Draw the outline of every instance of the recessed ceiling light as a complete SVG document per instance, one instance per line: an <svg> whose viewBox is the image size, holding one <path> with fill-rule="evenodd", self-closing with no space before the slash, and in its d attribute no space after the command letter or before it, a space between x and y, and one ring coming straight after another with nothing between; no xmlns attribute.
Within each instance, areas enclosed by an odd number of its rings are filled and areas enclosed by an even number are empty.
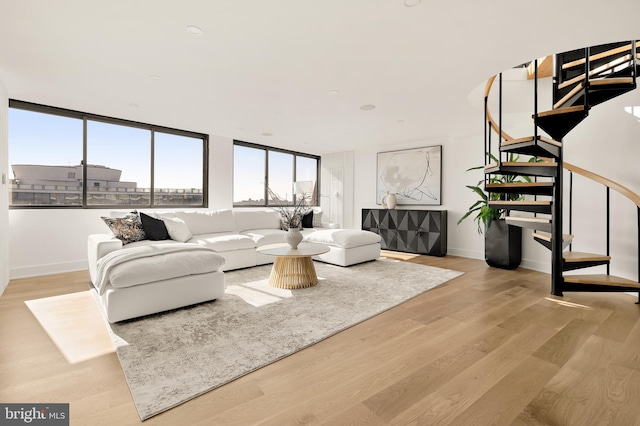
<svg viewBox="0 0 640 426"><path fill-rule="evenodd" d="M203 32L202 29L196 26L187 26L186 29L186 31L190 34L195 36L200 35L202 35Z"/></svg>
<svg viewBox="0 0 640 426"><path fill-rule="evenodd" d="M332 90L328 91L329 94L336 95L340 93L338 90Z"/></svg>
<svg viewBox="0 0 640 426"><path fill-rule="evenodd" d="M398 121L397 119L397 123L404 123L404 120L403 119L399 119Z"/></svg>
<svg viewBox="0 0 640 426"><path fill-rule="evenodd" d="M237 130L244 130L244 127L240 127L242 126L238 127L237 126Z"/></svg>
<svg viewBox="0 0 640 426"><path fill-rule="evenodd" d="M273 136L273 133L267 132L262 133L263 136Z"/></svg>
<svg viewBox="0 0 640 426"><path fill-rule="evenodd" d="M137 108L139 105L135 103L129 103L129 106L133 108Z"/></svg>
<svg viewBox="0 0 640 426"><path fill-rule="evenodd" d="M421 3L421 0L403 0L403 4L407 7L412 7L417 5Z"/></svg>
<svg viewBox="0 0 640 426"><path fill-rule="evenodd" d="M148 77L154 80L161 80L162 78L161 76L157 75L151 75Z"/></svg>
<svg viewBox="0 0 640 426"><path fill-rule="evenodd" d="M277 112L274 112L274 115L278 116L282 116L283 114L283 113L279 111L275 111Z"/></svg>
<svg viewBox="0 0 640 426"><path fill-rule="evenodd" d="M376 106L371 104L365 104L360 107L361 110L366 111L372 110L376 108Z"/></svg>

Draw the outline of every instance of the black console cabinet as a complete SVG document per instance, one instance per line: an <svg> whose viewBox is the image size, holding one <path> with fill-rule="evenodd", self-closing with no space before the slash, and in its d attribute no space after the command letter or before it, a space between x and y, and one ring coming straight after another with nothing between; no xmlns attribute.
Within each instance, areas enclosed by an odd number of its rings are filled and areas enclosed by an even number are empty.
<svg viewBox="0 0 640 426"><path fill-rule="evenodd" d="M379 234L381 238L381 249L437 256L446 256L447 246L447 210L425 210L366 209L362 209L362 229Z"/></svg>

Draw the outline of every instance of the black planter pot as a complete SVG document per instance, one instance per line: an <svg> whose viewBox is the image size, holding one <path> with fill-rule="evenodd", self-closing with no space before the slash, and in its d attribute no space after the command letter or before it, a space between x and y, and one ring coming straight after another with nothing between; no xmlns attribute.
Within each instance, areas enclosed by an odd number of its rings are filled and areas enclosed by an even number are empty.
<svg viewBox="0 0 640 426"><path fill-rule="evenodd" d="M515 269L520 265L522 256L522 228L514 226L508 225L504 219L493 220L485 235L485 261L490 266L505 269Z"/></svg>

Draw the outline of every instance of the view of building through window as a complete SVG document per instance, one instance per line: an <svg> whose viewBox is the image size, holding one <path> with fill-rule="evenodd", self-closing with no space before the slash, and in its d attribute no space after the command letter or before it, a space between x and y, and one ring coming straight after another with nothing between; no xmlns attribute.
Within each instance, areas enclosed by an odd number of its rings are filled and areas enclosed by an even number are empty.
<svg viewBox="0 0 640 426"><path fill-rule="evenodd" d="M234 173L233 206L257 206L284 205L292 204L295 197L299 197L303 191L309 205L318 205L317 194L317 188L319 164L319 157L307 154L282 150L264 146L237 141L234 141ZM267 187L278 196L280 200L274 200L268 196Z"/></svg>
<svg viewBox="0 0 640 426"><path fill-rule="evenodd" d="M9 110L9 161L13 175L10 181L10 206L116 206L121 205L146 207L153 206L204 206L206 135L142 125L131 126L128 122L44 107L12 101ZM82 196L86 171L86 201ZM82 166L86 150L87 166ZM83 135L86 121L86 141Z"/></svg>

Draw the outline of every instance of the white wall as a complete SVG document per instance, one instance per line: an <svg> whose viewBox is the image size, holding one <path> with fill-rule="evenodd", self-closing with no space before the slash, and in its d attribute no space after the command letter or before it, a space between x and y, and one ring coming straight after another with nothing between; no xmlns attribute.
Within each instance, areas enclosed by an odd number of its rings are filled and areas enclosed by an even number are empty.
<svg viewBox="0 0 640 426"><path fill-rule="evenodd" d="M9 278L9 249L8 226L8 186L4 181L0 180L0 296L8 284ZM8 95L2 79L0 77L0 179L4 177L8 180L8 131L7 127L8 115Z"/></svg>
<svg viewBox="0 0 640 426"><path fill-rule="evenodd" d="M592 108L588 117L567 136L564 142L565 161L599 174L625 186L640 195L640 169L638 165L640 158L640 118L625 112L625 107L640 106L640 88ZM606 249L606 212L604 208L606 193L604 187L579 176L574 176L574 223L572 232L575 236L573 250L604 254ZM638 281L638 218L637 207L631 201L611 190L611 274ZM604 273L606 268L600 267L593 273Z"/></svg>
<svg viewBox="0 0 640 426"><path fill-rule="evenodd" d="M397 206L401 209L447 210L448 220L448 254L474 258L484 258L484 246L483 237L478 234L476 224L471 220L466 220L459 225L455 224L476 198L470 190L464 186L468 184L476 184L482 177L481 172L473 172L465 173L466 169L479 165L483 160L483 140L476 137L470 137L461 139L442 139L418 141L407 143L372 147L355 151L355 208L352 214L355 228L361 228L362 222L361 212L363 208L381 208L376 202L376 171L377 153L390 150L415 148L436 145L442 145L442 204L438 206Z"/></svg>
<svg viewBox="0 0 640 426"><path fill-rule="evenodd" d="M354 228L353 216L354 206L354 152L351 151L322 155L321 164L320 203L326 221L336 223L345 228Z"/></svg>

